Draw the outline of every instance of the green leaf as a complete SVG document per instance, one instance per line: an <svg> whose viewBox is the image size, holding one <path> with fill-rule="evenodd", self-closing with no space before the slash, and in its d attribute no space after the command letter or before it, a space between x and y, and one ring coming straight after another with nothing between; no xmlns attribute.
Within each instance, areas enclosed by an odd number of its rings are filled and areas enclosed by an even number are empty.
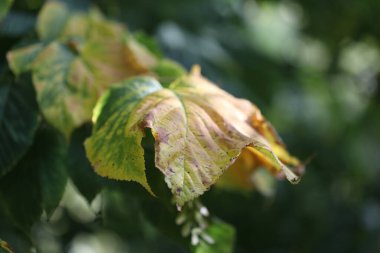
<svg viewBox="0 0 380 253"><path fill-rule="evenodd" d="M92 168L86 156L84 147L83 143L86 138L91 135L91 126L86 124L73 132L70 143L67 156L68 170L69 175L71 179L74 183L76 187L79 191L87 200L90 203L99 192L102 188L102 178L97 175Z"/></svg>
<svg viewBox="0 0 380 253"><path fill-rule="evenodd" d="M93 117L94 127L92 136L86 140L85 144L88 158L99 175L120 180L133 180L138 182L150 191L145 175L144 156L144 151L141 145L141 141L144 135L144 128L150 128L155 139L155 165L165 176L165 180L174 195L177 204L181 206L185 203L202 194L217 180L239 155L242 149L248 146L258 152L262 156L276 157L271 149L269 143L247 122L251 115L258 111L257 107L247 101L235 98L200 76L199 70L195 68L193 73L174 82L167 88L163 88L158 82L151 78L145 77L136 78L122 83L117 87L112 88L100 100L95 108ZM286 168L278 159L274 163L279 166L280 171Z"/></svg>
<svg viewBox="0 0 380 253"><path fill-rule="evenodd" d="M144 152L140 144L143 137L143 133L137 125L132 125L133 128L129 127L133 122L134 113L133 111L142 99L148 95L162 89L161 85L152 78L142 77L133 79L122 86L110 89L99 101L94 110L93 119L96 121L91 138L87 139L85 144L87 155L95 170L100 175L114 179L123 180L132 180L140 183L149 191L151 191L146 178L144 160Z"/></svg>
<svg viewBox="0 0 380 253"><path fill-rule="evenodd" d="M33 156L33 152L28 152L28 153L13 170L0 180L0 204L5 211L6 209L8 217L12 220L12 222L24 231L28 232L33 224L35 222L39 219L42 213L42 207L39 180L39 176L34 166L35 162Z"/></svg>
<svg viewBox="0 0 380 253"><path fill-rule="evenodd" d="M8 12L10 8L13 3L13 0L4 0L0 1L0 21L5 17Z"/></svg>
<svg viewBox="0 0 380 253"><path fill-rule="evenodd" d="M28 231L35 221L39 219L43 209L50 215L61 199L67 178L66 174L64 171L65 145L63 138L57 131L47 126L42 126L38 131L32 147L12 171L0 180L0 203L14 223L25 231Z"/></svg>
<svg viewBox="0 0 380 253"><path fill-rule="evenodd" d="M205 231L208 236L212 239L213 243L209 243L205 240L201 240L199 245L195 247L194 252L197 253L233 253L233 247L235 239L235 230L232 226L217 219L213 219L211 223Z"/></svg>
<svg viewBox="0 0 380 253"><path fill-rule="evenodd" d="M35 166L38 170L42 204L47 215L49 218L58 205L63 195L68 178L65 163L67 145L63 136L53 128L47 127L40 130L36 137L38 139L33 147L37 150L33 154L39 159L35 161Z"/></svg>
<svg viewBox="0 0 380 253"><path fill-rule="evenodd" d="M60 35L63 30L65 24L69 17L69 11L63 3L56 1L51 1L50 3L43 6L38 17L37 24L37 32L41 40L52 40L56 38Z"/></svg>
<svg viewBox="0 0 380 253"><path fill-rule="evenodd" d="M3 75L0 81L0 163L0 177L9 172L18 161L26 152L32 144L35 132L39 123L38 108L35 99L35 93L31 83L30 78L25 77L19 78L16 82L9 73Z"/></svg>

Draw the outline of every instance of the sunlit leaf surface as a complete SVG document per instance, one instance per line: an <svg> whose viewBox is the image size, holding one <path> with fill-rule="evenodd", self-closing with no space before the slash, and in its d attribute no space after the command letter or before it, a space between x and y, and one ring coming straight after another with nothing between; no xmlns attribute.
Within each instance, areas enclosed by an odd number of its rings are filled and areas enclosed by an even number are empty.
<svg viewBox="0 0 380 253"><path fill-rule="evenodd" d="M128 80L111 89L104 95L95 108L93 117L94 125L93 134L85 143L88 157L99 175L121 180L135 180L151 191L145 176L144 151L141 144L145 128L150 128L155 139L155 165L165 176L165 180L172 192L178 205L182 205L200 195L212 185L236 159L244 148L252 151L252 156L266 163L269 168L277 172L284 172L290 181L297 181L298 177L291 172L279 159L274 153L268 140L255 129L250 122L251 117L259 113L257 107L245 100L235 98L201 76L199 68L195 67L191 73L173 82L168 88L164 88L154 79L147 77L142 77Z"/></svg>

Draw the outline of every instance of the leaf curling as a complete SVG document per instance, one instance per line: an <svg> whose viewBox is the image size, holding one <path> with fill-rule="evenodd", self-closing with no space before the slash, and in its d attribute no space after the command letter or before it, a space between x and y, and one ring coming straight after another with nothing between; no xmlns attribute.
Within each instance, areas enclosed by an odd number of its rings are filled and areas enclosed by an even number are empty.
<svg viewBox="0 0 380 253"><path fill-rule="evenodd" d="M146 183L144 160L144 151L140 144L144 134L144 128L150 129L155 140L155 165L165 176L165 181L172 192L178 207L200 195L210 188L240 154L243 149L251 150L252 155L263 160L277 173L282 171L290 181L296 182L299 178L282 163L271 149L271 145L249 122L249 118L257 112L258 108L246 100L236 98L221 89L201 76L199 66L195 66L190 74L178 79L170 84L168 88L164 88L153 79L148 77L142 77L126 81L111 89L109 93L102 98L96 107L94 122L95 126L92 136L86 140L86 148L88 157L99 174L118 179L135 180L147 188ZM148 90L153 87L155 91L147 93L142 93L137 89ZM129 160L130 163L115 163L115 159L120 161ZM115 168L109 167L111 160ZM138 180L134 172L139 174Z"/></svg>

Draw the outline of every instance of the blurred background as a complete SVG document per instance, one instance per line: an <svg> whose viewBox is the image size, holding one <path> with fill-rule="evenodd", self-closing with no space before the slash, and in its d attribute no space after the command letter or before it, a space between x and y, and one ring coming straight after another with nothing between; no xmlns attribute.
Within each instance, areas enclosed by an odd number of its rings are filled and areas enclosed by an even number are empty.
<svg viewBox="0 0 380 253"><path fill-rule="evenodd" d="M95 4L110 18L126 23L130 31L142 31L155 38L166 56L183 64L188 69L195 63L200 64L204 75L234 95L254 102L282 136L291 153L305 161L312 157L300 184L292 185L285 181L277 183L274 196L267 198L256 192L244 194L214 188L201 198L212 214L235 226L237 234L235 252L279 253L284 252L380 252L380 88L380 2L376 0L294 0L290 1L216 0L163 0L157 1L103 0L81 1L82 5ZM109 211L114 221L106 226L99 226L96 213L99 195L89 207L72 185L67 191L62 206L53 217L51 224L42 223L35 226L33 240L40 244L41 252L68 252L72 253L113 252L186 252L171 236L163 235L142 217L135 201L109 191ZM42 0L16 0L11 12L0 25L0 51L3 65L5 52L23 36L31 32ZM77 131L77 138L87 129Z"/></svg>

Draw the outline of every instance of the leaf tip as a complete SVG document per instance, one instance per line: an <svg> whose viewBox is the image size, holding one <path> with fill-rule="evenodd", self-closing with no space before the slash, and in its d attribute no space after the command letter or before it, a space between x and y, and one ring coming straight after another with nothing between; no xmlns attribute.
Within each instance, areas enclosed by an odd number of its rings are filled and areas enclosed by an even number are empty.
<svg viewBox="0 0 380 253"><path fill-rule="evenodd" d="M283 171L287 180L291 183L294 184L298 184L300 182L301 178L301 177L295 174L294 172L284 165L283 164L282 169Z"/></svg>

